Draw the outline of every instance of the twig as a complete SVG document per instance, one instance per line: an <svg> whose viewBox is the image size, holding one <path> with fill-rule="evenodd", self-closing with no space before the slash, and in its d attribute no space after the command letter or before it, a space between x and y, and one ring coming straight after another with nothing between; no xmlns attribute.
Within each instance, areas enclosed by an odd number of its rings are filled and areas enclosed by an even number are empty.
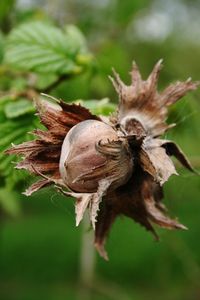
<svg viewBox="0 0 200 300"><path fill-rule="evenodd" d="M42 93L40 92L44 93L48 93L47 94L52 90L62 83L63 81L71 79L74 76L70 74L65 74L61 75L61 76L56 79L58 80L56 80L47 87L44 89L40 89L42 90L37 89L37 92Z"/></svg>
<svg viewBox="0 0 200 300"><path fill-rule="evenodd" d="M25 97L30 100L36 99L42 93L47 94L50 92L64 81L70 79L74 76L70 74L64 74L59 77L53 82L50 85L43 89L35 88L37 87L27 88L26 90L22 91L17 91L13 90L6 92L2 92L0 93L0 97L2 97L6 96L11 98L14 100L20 97Z"/></svg>
<svg viewBox="0 0 200 300"><path fill-rule="evenodd" d="M90 299L90 294L91 292L90 287L93 286L94 279L95 273L95 267L96 255L95 250L93 244L93 232L88 230L90 223L88 215L85 215L82 221L82 242L81 246L80 263L80 282L82 289L82 293L84 293L84 297L80 297L86 299Z"/></svg>

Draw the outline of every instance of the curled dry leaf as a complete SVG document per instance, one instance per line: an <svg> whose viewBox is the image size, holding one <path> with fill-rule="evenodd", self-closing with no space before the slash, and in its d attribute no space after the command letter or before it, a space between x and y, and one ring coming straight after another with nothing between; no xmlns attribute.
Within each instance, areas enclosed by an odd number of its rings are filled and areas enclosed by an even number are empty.
<svg viewBox="0 0 200 300"><path fill-rule="evenodd" d="M157 240L158 238L152 223L170 229L187 229L176 220L169 217L166 209L162 202L163 195L162 186L172 174L177 174L171 156L175 156L184 167L193 172L191 164L182 151L174 142L158 138L173 126L166 123L168 107L177 101L189 91L195 90L200 83L189 80L172 84L159 94L157 90L158 77L162 66L162 61L158 61L147 80L143 80L136 64L134 62L131 73L131 85L124 84L118 75L114 70L114 78L110 78L119 96L119 104L115 114L107 118L101 118L92 114L84 107L59 101L55 104L44 101L37 101L36 106L40 120L47 130L36 130L32 133L36 136L35 140L11 147L6 153L21 155L23 159L16 167L25 169L42 178L31 186L24 194L29 195L46 186L53 184L64 194L76 198L75 210L76 214L76 226L82 220L84 212L88 209L91 222L95 232L95 246L101 256L108 259L104 246L110 228L117 217L121 215L125 215L139 223L154 235Z"/></svg>

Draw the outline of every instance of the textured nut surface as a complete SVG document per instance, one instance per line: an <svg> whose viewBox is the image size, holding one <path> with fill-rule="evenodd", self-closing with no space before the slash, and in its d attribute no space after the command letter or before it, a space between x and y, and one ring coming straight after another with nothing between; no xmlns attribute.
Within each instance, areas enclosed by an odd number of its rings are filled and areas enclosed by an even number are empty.
<svg viewBox="0 0 200 300"><path fill-rule="evenodd" d="M62 148L60 162L60 173L64 182L68 187L77 192L93 192L97 190L98 184L98 180L106 176L106 165L108 161L106 157L97 151L95 146L98 141L107 142L108 139L113 141L118 139L117 132L108 125L102 122L94 120L88 120L80 123L73 127L68 133L63 143ZM92 179L84 180L84 174L89 176L90 174ZM79 180L81 175L83 178Z"/></svg>

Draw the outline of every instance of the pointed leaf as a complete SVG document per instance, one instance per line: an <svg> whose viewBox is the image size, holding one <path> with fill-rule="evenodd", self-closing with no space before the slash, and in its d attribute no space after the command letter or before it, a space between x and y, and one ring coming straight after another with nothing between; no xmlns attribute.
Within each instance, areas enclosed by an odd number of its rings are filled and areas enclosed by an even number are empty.
<svg viewBox="0 0 200 300"><path fill-rule="evenodd" d="M87 47L83 44L84 37L80 38L80 35L75 27L68 28L68 31L65 32L51 24L39 21L34 21L25 23L12 30L8 37L5 57L5 61L14 67L21 70L47 73L64 74L72 74L82 70L81 66L77 60L77 55L83 52L87 54Z"/></svg>

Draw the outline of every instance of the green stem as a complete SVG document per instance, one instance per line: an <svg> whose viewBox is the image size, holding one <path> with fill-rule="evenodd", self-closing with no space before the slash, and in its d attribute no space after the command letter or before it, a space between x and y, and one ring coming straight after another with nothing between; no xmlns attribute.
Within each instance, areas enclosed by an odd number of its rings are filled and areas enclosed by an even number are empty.
<svg viewBox="0 0 200 300"><path fill-rule="evenodd" d="M95 265L96 255L93 243L93 231L89 230L90 226L89 216L85 215L82 222L82 239L81 244L80 265L80 283L81 285L84 289L84 294L85 298L83 299L89 299L90 297L90 288L93 284L95 275Z"/></svg>

